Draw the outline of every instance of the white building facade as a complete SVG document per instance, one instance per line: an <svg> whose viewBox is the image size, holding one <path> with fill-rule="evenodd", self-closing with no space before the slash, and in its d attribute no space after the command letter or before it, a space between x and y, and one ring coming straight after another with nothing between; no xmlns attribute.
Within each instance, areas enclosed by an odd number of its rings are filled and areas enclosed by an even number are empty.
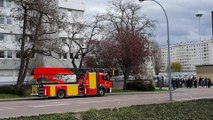
<svg viewBox="0 0 213 120"><path fill-rule="evenodd" d="M77 21L82 22L83 20L83 16L85 7L81 0L58 0L58 6L60 13L65 14L68 19L69 22ZM71 62L71 59L74 57L73 54L70 54L68 48L67 50L65 46L64 49L64 53L61 53L61 55L56 55L57 58L57 56L60 58L56 59L50 56L38 56L36 60L37 66L48 67L57 67L72 68L73 66ZM69 37L67 32L63 31L61 31L58 35L58 36L62 42L68 42ZM75 38L82 44L83 44L83 40L81 39ZM73 50L71 51L77 51L77 46L73 46ZM76 62L76 65L79 65L80 61L78 58L75 62ZM78 34L77 36L79 36Z"/></svg>
<svg viewBox="0 0 213 120"><path fill-rule="evenodd" d="M16 40L18 40L20 36L19 34L20 34L19 24L12 19L10 10L14 7L15 7L15 5L14 1L10 0L0 0L0 76L2 77L13 76L17 76L20 62L20 56L19 51Z"/></svg>
<svg viewBox="0 0 213 120"><path fill-rule="evenodd" d="M0 0L0 77L6 77L11 76L15 77L19 74L18 73L20 62L19 46L17 45L17 41L20 37L21 31L19 25L19 23L13 20L11 16L11 9L15 7L16 5L14 1L15 0ZM74 17L80 19L78 20L83 20L84 6L84 5L81 0L58 0L57 3L58 7L60 11L65 11L68 16L70 16L70 18ZM56 67L72 67L70 60L70 55L63 54L61 58L58 60L48 57L38 56L34 56L36 57L32 59L34 64L31 65L31 67L41 66ZM62 39L66 39L68 35L59 33L58 37Z"/></svg>
<svg viewBox="0 0 213 120"><path fill-rule="evenodd" d="M195 72L196 68L195 66L200 65L204 65L213 64L213 40L204 40L206 41L196 42L186 42L177 44L170 46L170 52L171 63L174 62L178 62L181 64L182 68L182 72ZM162 61L161 72L167 72L168 60L168 47L165 47L161 48L161 59Z"/></svg>

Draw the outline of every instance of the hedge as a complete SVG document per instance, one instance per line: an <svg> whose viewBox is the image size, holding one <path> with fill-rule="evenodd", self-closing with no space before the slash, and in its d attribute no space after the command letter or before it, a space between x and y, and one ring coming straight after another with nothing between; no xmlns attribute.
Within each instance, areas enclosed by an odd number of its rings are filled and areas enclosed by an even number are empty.
<svg viewBox="0 0 213 120"><path fill-rule="evenodd" d="M0 94L13 94L21 96L25 96L29 95L30 89L31 91L31 86L29 85L25 85L20 89L19 90L16 86L12 85L10 86L0 86Z"/></svg>
<svg viewBox="0 0 213 120"><path fill-rule="evenodd" d="M150 83L147 83L143 81L134 81L132 82L128 82L126 85L126 89L129 90L144 91L155 91L155 87Z"/></svg>

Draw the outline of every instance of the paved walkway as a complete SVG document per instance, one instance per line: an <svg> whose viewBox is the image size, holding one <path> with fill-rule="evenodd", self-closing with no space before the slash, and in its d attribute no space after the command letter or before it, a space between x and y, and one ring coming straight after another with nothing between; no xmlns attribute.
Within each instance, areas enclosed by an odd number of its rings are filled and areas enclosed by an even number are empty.
<svg viewBox="0 0 213 120"><path fill-rule="evenodd" d="M179 88L175 90L172 90L172 94L179 93L183 93L183 92L187 94L189 93L187 92L192 93L200 93L204 92L211 93L211 90L213 93L213 87L209 88L203 87L200 87L196 88ZM134 92L120 92L110 93L106 94L109 96L114 95L126 95L141 94L164 94L168 93L168 97L169 95L169 91L146 91L140 92L141 91L137 92L133 91ZM47 98L45 98L34 96L30 96L32 97L28 97L14 98L4 98L0 99L0 102L11 101L17 101L32 100L42 100ZM168 88L167 89L166 87L162 89L166 90L166 89L168 90ZM173 97L174 98L174 95L172 95ZM173 99L174 100L175 102L175 99ZM156 89L158 89L157 87Z"/></svg>
<svg viewBox="0 0 213 120"><path fill-rule="evenodd" d="M154 104L162 103L166 103L176 101L194 100L199 99L209 98L213 98L213 88L182 88L180 89L174 90L172 95L173 97L173 101L169 101L169 93L168 91L164 92L145 92L140 93L136 92L131 93L113 94L109 94L103 97L75 97L64 99L50 99L30 100L12 101L8 101L0 102L0 118L15 117L20 116L24 116L55 113L73 112L77 112L86 111L92 108L98 109L109 108L114 108L125 107L133 105Z"/></svg>

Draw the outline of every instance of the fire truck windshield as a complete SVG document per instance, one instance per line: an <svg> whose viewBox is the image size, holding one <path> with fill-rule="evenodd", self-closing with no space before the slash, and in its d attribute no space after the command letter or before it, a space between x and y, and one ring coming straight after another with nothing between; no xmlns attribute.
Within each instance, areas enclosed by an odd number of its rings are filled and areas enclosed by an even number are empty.
<svg viewBox="0 0 213 120"><path fill-rule="evenodd" d="M104 80L109 81L110 79L109 75L103 75L102 78Z"/></svg>

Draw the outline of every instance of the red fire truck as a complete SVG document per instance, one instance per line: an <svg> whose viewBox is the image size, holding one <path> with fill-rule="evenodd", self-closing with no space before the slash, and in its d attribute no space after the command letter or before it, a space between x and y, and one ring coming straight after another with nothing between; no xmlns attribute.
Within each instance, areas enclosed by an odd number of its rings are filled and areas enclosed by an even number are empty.
<svg viewBox="0 0 213 120"><path fill-rule="evenodd" d="M38 68L34 69L33 74L34 80L38 83L33 85L32 86L32 95L37 95L41 97L55 97L62 98L70 96L95 96L93 95L104 96L106 92L107 93L111 92L112 87L112 83L110 80L109 74L107 70L105 69L79 69L59 68Z"/></svg>

